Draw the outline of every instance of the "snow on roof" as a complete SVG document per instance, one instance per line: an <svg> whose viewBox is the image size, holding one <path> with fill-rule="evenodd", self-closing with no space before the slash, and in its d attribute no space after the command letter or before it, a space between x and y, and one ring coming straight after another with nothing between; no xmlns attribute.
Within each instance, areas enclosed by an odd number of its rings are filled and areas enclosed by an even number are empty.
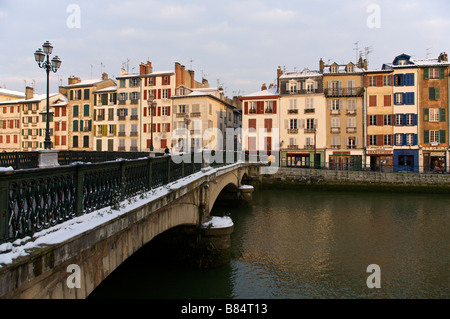
<svg viewBox="0 0 450 319"><path fill-rule="evenodd" d="M34 94L34 97L30 99L21 99L9 101L4 101L0 102L0 104L10 104L14 103L15 104L19 103L40 102L46 99L48 95L44 94ZM49 96L51 98L61 93L50 93Z"/></svg>
<svg viewBox="0 0 450 319"><path fill-rule="evenodd" d="M412 59L411 62L418 66L449 66L450 64L449 62L443 61L439 62L439 60L437 59Z"/></svg>
<svg viewBox="0 0 450 319"><path fill-rule="evenodd" d="M296 72L289 72L283 73L280 77L280 79L289 78L299 78L314 77L318 77L323 75L320 72L316 71L312 71L306 68L304 70Z"/></svg>
<svg viewBox="0 0 450 319"><path fill-rule="evenodd" d="M115 91L117 90L117 86L112 86L108 87L98 90L97 90L93 93L97 93L108 92Z"/></svg>
<svg viewBox="0 0 450 319"><path fill-rule="evenodd" d="M331 72L330 68L332 67L330 66L325 66L324 70L323 71L324 74L328 74L351 73L363 73L364 71L365 70L358 68L355 64L354 67L353 72L348 72L347 69L348 65L338 65L338 72Z"/></svg>
<svg viewBox="0 0 450 319"><path fill-rule="evenodd" d="M277 88L275 85L274 87L256 92L243 96L243 98L256 97L261 97L278 95Z"/></svg>
<svg viewBox="0 0 450 319"><path fill-rule="evenodd" d="M79 87L93 85L101 82L106 80L100 79L94 79L90 80L84 80L78 83L65 86L68 88Z"/></svg>
<svg viewBox="0 0 450 319"><path fill-rule="evenodd" d="M25 93L18 91L11 90L2 88L0 88L0 95L5 95L17 97L25 97Z"/></svg>

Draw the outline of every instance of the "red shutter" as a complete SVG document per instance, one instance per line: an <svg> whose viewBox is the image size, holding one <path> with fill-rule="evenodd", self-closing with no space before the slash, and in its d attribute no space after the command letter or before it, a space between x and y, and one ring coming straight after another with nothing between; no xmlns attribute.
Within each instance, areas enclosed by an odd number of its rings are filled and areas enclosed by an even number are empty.
<svg viewBox="0 0 450 319"><path fill-rule="evenodd" d="M144 107L144 117L148 116L147 115L147 107Z"/></svg>
<svg viewBox="0 0 450 319"><path fill-rule="evenodd" d="M153 113L152 111L154 117L155 115L156 117L156 108L153 108Z"/></svg>
<svg viewBox="0 0 450 319"><path fill-rule="evenodd" d="M277 101L273 101L273 114L276 114L277 112Z"/></svg>
<svg viewBox="0 0 450 319"><path fill-rule="evenodd" d="M167 146L167 140L165 139L161 139L161 148L166 148Z"/></svg>
<svg viewBox="0 0 450 319"><path fill-rule="evenodd" d="M384 144L384 135L377 135L377 146L383 146Z"/></svg>
<svg viewBox="0 0 450 319"><path fill-rule="evenodd" d="M158 107L158 116L161 116L161 107Z"/></svg>
<svg viewBox="0 0 450 319"><path fill-rule="evenodd" d="M157 131L158 133L161 132L161 123L158 123L157 126Z"/></svg>
<svg viewBox="0 0 450 319"><path fill-rule="evenodd" d="M170 123L167 123L167 132L170 132Z"/></svg>
<svg viewBox="0 0 450 319"><path fill-rule="evenodd" d="M143 124L143 132L146 133L147 131L147 124Z"/></svg>
<svg viewBox="0 0 450 319"><path fill-rule="evenodd" d="M265 119L265 127L267 132L271 132L272 128L272 119Z"/></svg>
<svg viewBox="0 0 450 319"><path fill-rule="evenodd" d="M365 86L368 87L369 87L369 76L366 76L365 79Z"/></svg>
<svg viewBox="0 0 450 319"><path fill-rule="evenodd" d="M57 106L55 109L55 117L59 117L60 115L60 110Z"/></svg>
<svg viewBox="0 0 450 319"><path fill-rule="evenodd" d="M151 140L149 139L147 139L147 148L150 149L151 144Z"/></svg>
<svg viewBox="0 0 450 319"><path fill-rule="evenodd" d="M168 76L168 83L166 84L170 85L171 78L172 77Z"/></svg>
<svg viewBox="0 0 450 319"><path fill-rule="evenodd" d="M264 114L264 102L262 101L258 101L257 104L257 114Z"/></svg>
<svg viewBox="0 0 450 319"><path fill-rule="evenodd" d="M248 124L249 122L248 128L251 129L251 128L256 129L256 119L249 119L248 122L249 120Z"/></svg>
<svg viewBox="0 0 450 319"><path fill-rule="evenodd" d="M377 76L376 77L376 83L377 87L379 87L383 86L383 76L379 75Z"/></svg>
<svg viewBox="0 0 450 319"><path fill-rule="evenodd" d="M170 112L171 108L169 105L167 108L167 116L170 116Z"/></svg>
<svg viewBox="0 0 450 319"><path fill-rule="evenodd" d="M161 99L161 89L158 89L158 99Z"/></svg>
<svg viewBox="0 0 450 319"><path fill-rule="evenodd" d="M172 98L171 97L171 89L168 89L168 99ZM170 83L170 76L169 78L169 85Z"/></svg>
<svg viewBox="0 0 450 319"><path fill-rule="evenodd" d="M377 126L383 126L384 124L384 119L383 115L377 115Z"/></svg>
<svg viewBox="0 0 450 319"><path fill-rule="evenodd" d="M384 106L392 106L392 99L391 95L384 95Z"/></svg>
<svg viewBox="0 0 450 319"><path fill-rule="evenodd" d="M148 86L148 78L145 78L145 86ZM145 97L145 99L146 99L146 98Z"/></svg>
<svg viewBox="0 0 450 319"><path fill-rule="evenodd" d="M144 90L144 101L148 100L147 99L147 90ZM146 78L146 80L147 80L147 79Z"/></svg>
<svg viewBox="0 0 450 319"><path fill-rule="evenodd" d="M266 137L265 149L266 151L270 151L272 149L272 145L271 141L272 143L271 137Z"/></svg>
<svg viewBox="0 0 450 319"><path fill-rule="evenodd" d="M244 105L244 114L248 114L248 102L245 102Z"/></svg>

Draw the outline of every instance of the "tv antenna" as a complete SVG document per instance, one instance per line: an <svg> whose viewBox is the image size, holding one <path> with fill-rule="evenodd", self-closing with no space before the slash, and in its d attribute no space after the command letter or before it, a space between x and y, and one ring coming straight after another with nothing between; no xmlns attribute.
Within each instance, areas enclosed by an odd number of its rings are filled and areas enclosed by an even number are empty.
<svg viewBox="0 0 450 319"><path fill-rule="evenodd" d="M191 57L190 62L190 70L192 70L192 64L194 61Z"/></svg>
<svg viewBox="0 0 450 319"><path fill-rule="evenodd" d="M367 47L365 47L365 59L367 60L367 64L369 61L369 54L373 52L373 47L371 46Z"/></svg>
<svg viewBox="0 0 450 319"><path fill-rule="evenodd" d="M355 44L355 48L352 50L356 51L356 65L358 62L360 53L359 48L359 41L355 42L357 43L353 43Z"/></svg>
<svg viewBox="0 0 450 319"><path fill-rule="evenodd" d="M429 59L430 54L430 50L434 47L430 47L426 49L426 58Z"/></svg>

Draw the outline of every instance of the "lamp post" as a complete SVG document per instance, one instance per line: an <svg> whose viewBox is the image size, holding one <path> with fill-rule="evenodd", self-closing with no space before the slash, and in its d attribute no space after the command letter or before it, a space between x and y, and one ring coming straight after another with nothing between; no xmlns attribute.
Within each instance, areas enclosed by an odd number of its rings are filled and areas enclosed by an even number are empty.
<svg viewBox="0 0 450 319"><path fill-rule="evenodd" d="M184 118L184 121L186 125L186 152L190 151L188 150L189 140L189 132L188 128L191 121L191 119L190 119L188 114L186 114Z"/></svg>
<svg viewBox="0 0 450 319"><path fill-rule="evenodd" d="M48 40L43 45L43 50L40 48L34 53L35 59L39 67L46 70L47 78L47 95L46 118L46 134L44 142L44 149L50 150L52 147L52 143L50 138L49 111L49 77L50 71L56 73L58 69L59 69L61 65L61 61L57 55L50 61L50 56L52 52L53 47Z"/></svg>
<svg viewBox="0 0 450 319"><path fill-rule="evenodd" d="M150 147L150 151L153 152L153 112L157 105L157 103L155 100L155 96L152 94L150 94L147 101L151 118L151 125L150 130L151 134Z"/></svg>

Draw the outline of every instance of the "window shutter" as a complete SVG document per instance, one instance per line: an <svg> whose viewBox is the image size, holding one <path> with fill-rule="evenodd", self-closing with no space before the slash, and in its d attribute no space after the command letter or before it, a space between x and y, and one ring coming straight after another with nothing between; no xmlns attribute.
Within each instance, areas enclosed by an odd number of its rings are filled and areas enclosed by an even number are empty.
<svg viewBox="0 0 450 319"><path fill-rule="evenodd" d="M426 68L424 70L424 80L428 80L429 78L429 70L430 69Z"/></svg>
<svg viewBox="0 0 450 319"><path fill-rule="evenodd" d="M158 116L161 116L161 107L158 107Z"/></svg>
<svg viewBox="0 0 450 319"><path fill-rule="evenodd" d="M369 87L369 76L366 76L365 79L365 87Z"/></svg>
<svg viewBox="0 0 450 319"><path fill-rule="evenodd" d="M429 100L435 100L435 92L434 87L430 87L429 90Z"/></svg>
<svg viewBox="0 0 450 319"><path fill-rule="evenodd" d="M167 108L167 116L170 116L171 112L170 114L171 110L171 108L169 105Z"/></svg>
<svg viewBox="0 0 450 319"><path fill-rule="evenodd" d="M446 143L446 130L440 130L440 143Z"/></svg>
<svg viewBox="0 0 450 319"><path fill-rule="evenodd" d="M428 122L429 120L429 108L424 108L423 111L423 120L424 122Z"/></svg>
<svg viewBox="0 0 450 319"><path fill-rule="evenodd" d="M405 114L400 115L402 116L402 126L405 126L407 122L406 123L407 115Z"/></svg>
<svg viewBox="0 0 450 319"><path fill-rule="evenodd" d="M248 102L244 102L244 114L247 115L248 113Z"/></svg>
<svg viewBox="0 0 450 319"><path fill-rule="evenodd" d="M440 87L436 87L435 90L435 99L438 100L440 99Z"/></svg>
<svg viewBox="0 0 450 319"><path fill-rule="evenodd" d="M382 126L384 125L383 121L384 117L383 115L377 115L377 126Z"/></svg>
<svg viewBox="0 0 450 319"><path fill-rule="evenodd" d="M445 122L446 120L446 109L444 108L440 108L440 122Z"/></svg>
<svg viewBox="0 0 450 319"><path fill-rule="evenodd" d="M383 86L383 78L380 74L379 76L376 76L376 86L379 87Z"/></svg>
<svg viewBox="0 0 450 319"><path fill-rule="evenodd" d="M402 136L402 145L407 145L407 135L405 134L401 134Z"/></svg>
<svg viewBox="0 0 450 319"><path fill-rule="evenodd" d="M418 115L417 114L413 114L413 126L417 126L418 124Z"/></svg>
<svg viewBox="0 0 450 319"><path fill-rule="evenodd" d="M276 114L277 112L277 101L273 101L273 114Z"/></svg>
<svg viewBox="0 0 450 319"><path fill-rule="evenodd" d="M161 132L161 123L158 123L157 126L157 131L158 133Z"/></svg>
<svg viewBox="0 0 450 319"><path fill-rule="evenodd" d="M284 122L285 129L289 129L289 120L287 119L285 119Z"/></svg>
<svg viewBox="0 0 450 319"><path fill-rule="evenodd" d="M78 132L78 120L74 120L73 123L73 130L74 132Z"/></svg>
<svg viewBox="0 0 450 319"><path fill-rule="evenodd" d="M431 143L430 142L430 130L425 130L423 131L424 139L423 137L424 143L425 144ZM417 134L414 135L418 136Z"/></svg>
<svg viewBox="0 0 450 319"><path fill-rule="evenodd" d="M445 77L445 68L440 68L439 72L440 74L440 79L444 79Z"/></svg>
<svg viewBox="0 0 450 319"><path fill-rule="evenodd" d="M171 89L168 89L168 94L167 98L170 99L171 97ZM169 85L170 83L170 76L169 78Z"/></svg>
<svg viewBox="0 0 450 319"><path fill-rule="evenodd" d="M413 145L418 145L418 135L417 134L413 134Z"/></svg>
<svg viewBox="0 0 450 319"><path fill-rule="evenodd" d="M170 123L167 123L167 132L170 132Z"/></svg>

